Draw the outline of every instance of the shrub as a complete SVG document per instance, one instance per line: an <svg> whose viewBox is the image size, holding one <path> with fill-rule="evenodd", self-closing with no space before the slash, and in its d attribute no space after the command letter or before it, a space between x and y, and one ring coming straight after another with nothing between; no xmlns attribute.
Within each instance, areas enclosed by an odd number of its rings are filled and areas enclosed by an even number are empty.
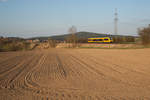
<svg viewBox="0 0 150 100"><path fill-rule="evenodd" d="M2 40L0 40L0 52L14 51L25 50L29 50L30 48L30 43L27 43L24 41L25 42L12 40L4 39Z"/></svg>
<svg viewBox="0 0 150 100"><path fill-rule="evenodd" d="M70 27L68 31L70 35L66 38L66 42L69 43L70 43L69 46L70 47L72 48L79 47L78 39L76 35L75 35L77 32L77 28L74 26L71 27L71 29Z"/></svg>
<svg viewBox="0 0 150 100"><path fill-rule="evenodd" d="M78 43L88 43L88 38L79 38L78 41Z"/></svg>
<svg viewBox="0 0 150 100"><path fill-rule="evenodd" d="M22 43L23 49L28 50L30 49L30 43L26 42L24 42Z"/></svg>
<svg viewBox="0 0 150 100"><path fill-rule="evenodd" d="M123 43L124 39L123 37L116 36L114 37L113 38L113 42L116 43Z"/></svg>
<svg viewBox="0 0 150 100"><path fill-rule="evenodd" d="M15 51L22 50L22 47L18 45L12 44L4 44L6 45L1 45L0 50L1 51Z"/></svg>
<svg viewBox="0 0 150 100"><path fill-rule="evenodd" d="M49 38L49 40L48 38L49 47L54 48L57 46L57 41L55 40L53 40Z"/></svg>
<svg viewBox="0 0 150 100"><path fill-rule="evenodd" d="M78 39L75 34L71 34L71 35L67 37L66 42L71 44L69 46L69 47L74 48L79 46Z"/></svg>
<svg viewBox="0 0 150 100"><path fill-rule="evenodd" d="M126 43L135 42L135 37L131 36L115 36L117 37L113 37L114 44L115 43Z"/></svg>
<svg viewBox="0 0 150 100"><path fill-rule="evenodd" d="M145 45L149 45L150 43L150 24L149 27L143 28L144 29L139 29L138 32L140 36L142 44Z"/></svg>

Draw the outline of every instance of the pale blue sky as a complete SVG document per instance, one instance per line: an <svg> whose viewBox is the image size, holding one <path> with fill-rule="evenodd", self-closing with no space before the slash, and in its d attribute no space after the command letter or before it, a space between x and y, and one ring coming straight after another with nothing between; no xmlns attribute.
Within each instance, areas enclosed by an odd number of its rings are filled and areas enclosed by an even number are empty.
<svg viewBox="0 0 150 100"><path fill-rule="evenodd" d="M78 31L85 31L101 33L110 33L110 34L114 33L114 12L115 8L118 8L119 20L119 34L124 34L133 35L137 34L137 28L142 27L144 27L150 24L150 12L149 14L150 8L150 0L0 0L0 36L17 36L22 37L45 36L49 36L53 35L66 34L69 28L73 25L77 27Z"/></svg>

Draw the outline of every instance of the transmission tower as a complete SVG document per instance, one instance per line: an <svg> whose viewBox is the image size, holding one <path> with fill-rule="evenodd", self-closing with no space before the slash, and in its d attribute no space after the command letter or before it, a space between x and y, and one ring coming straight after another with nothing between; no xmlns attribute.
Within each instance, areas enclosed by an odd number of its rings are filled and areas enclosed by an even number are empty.
<svg viewBox="0 0 150 100"><path fill-rule="evenodd" d="M114 34L117 35L118 35L118 15L117 8L116 7L115 12L114 16L115 14L114 23Z"/></svg>

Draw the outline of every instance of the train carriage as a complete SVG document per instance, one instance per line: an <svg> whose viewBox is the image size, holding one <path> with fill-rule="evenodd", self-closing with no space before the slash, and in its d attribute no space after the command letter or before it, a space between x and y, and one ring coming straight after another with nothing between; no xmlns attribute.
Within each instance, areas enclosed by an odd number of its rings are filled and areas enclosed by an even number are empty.
<svg viewBox="0 0 150 100"><path fill-rule="evenodd" d="M110 37L100 37L98 38L88 38L88 43L112 43L113 41L114 40Z"/></svg>

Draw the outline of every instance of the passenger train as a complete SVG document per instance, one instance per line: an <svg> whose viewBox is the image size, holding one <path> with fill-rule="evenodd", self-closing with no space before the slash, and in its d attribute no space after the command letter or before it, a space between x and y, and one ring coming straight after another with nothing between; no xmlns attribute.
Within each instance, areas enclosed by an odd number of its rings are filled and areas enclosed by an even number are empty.
<svg viewBox="0 0 150 100"><path fill-rule="evenodd" d="M88 38L88 43L112 43L113 41L114 40L110 37L98 37L96 38Z"/></svg>

